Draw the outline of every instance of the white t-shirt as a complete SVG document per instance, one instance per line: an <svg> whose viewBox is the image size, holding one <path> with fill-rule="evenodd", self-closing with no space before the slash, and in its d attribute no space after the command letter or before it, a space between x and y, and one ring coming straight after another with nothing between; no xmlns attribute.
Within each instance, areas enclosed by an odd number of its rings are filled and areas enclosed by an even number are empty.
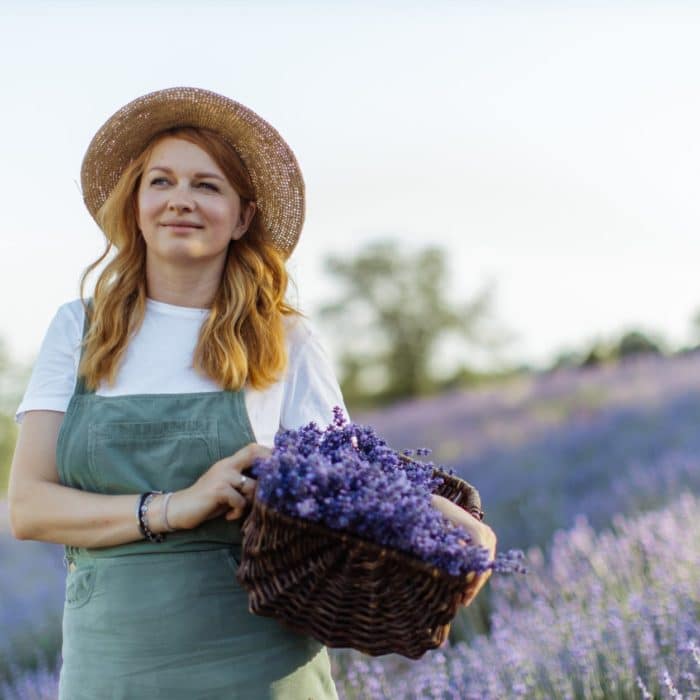
<svg viewBox="0 0 700 700"><path fill-rule="evenodd" d="M95 394L106 396L151 393L182 393L220 391L221 387L214 381L197 373L191 366L200 327L210 310L177 306L149 299L142 325L130 342L113 386L101 384ZM332 421L332 407L339 405L347 415L339 386L327 356L318 338L306 320L300 317L285 317L288 364L283 377L276 383L261 391L246 387L244 391L245 403L257 443L272 447L275 434L280 427L294 429L313 421L323 428ZM84 320L84 311L80 298L60 306L46 333L25 394L16 412L15 420L20 424L25 412L33 410L51 410L65 412L75 388Z"/></svg>

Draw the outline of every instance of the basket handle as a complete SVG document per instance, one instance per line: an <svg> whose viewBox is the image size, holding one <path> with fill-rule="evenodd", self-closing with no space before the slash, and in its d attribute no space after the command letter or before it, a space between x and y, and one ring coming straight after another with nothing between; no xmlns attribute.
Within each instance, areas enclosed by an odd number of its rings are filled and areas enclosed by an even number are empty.
<svg viewBox="0 0 700 700"><path fill-rule="evenodd" d="M485 513L482 509L482 505L480 495L478 491L474 486L462 479L437 468L433 469L433 476L442 479L442 483L434 491L435 494L446 498L468 512L474 517L483 522ZM402 453L397 453L400 460L406 463L417 463L417 461Z"/></svg>
<svg viewBox="0 0 700 700"><path fill-rule="evenodd" d="M473 485L462 479L438 469L434 469L433 475L441 478L443 482L434 492L446 498L462 508L479 520L483 521L485 513L482 509L481 499L478 491Z"/></svg>

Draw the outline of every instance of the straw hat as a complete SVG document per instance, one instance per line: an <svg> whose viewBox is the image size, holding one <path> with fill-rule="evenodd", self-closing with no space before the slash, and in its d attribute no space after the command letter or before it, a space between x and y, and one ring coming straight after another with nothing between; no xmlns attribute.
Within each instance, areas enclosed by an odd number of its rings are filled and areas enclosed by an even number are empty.
<svg viewBox="0 0 700 700"><path fill-rule="evenodd" d="M84 201L93 219L131 160L141 153L153 136L172 127L190 126L210 129L220 134L237 152L247 168L256 193L257 208L274 244L286 258L292 253L301 232L305 213L304 184L298 163L291 149L274 128L249 108L222 95L198 88L176 87L149 93L127 104L110 117L94 136L85 154L81 169L81 182Z"/></svg>

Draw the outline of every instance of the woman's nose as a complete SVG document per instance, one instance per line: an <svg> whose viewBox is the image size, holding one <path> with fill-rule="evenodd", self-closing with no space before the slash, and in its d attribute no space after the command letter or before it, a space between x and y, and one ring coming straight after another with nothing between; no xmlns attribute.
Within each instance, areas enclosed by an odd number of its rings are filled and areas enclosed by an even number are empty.
<svg viewBox="0 0 700 700"><path fill-rule="evenodd" d="M168 206L171 210L178 211L191 211L195 208L195 203L193 198L185 188L177 188L173 190Z"/></svg>

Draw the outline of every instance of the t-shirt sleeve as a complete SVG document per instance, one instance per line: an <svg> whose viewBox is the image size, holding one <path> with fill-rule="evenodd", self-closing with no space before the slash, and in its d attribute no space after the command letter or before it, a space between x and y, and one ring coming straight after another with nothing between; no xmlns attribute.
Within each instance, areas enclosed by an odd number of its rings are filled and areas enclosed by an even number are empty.
<svg viewBox="0 0 700 700"><path fill-rule="evenodd" d="M349 419L339 384L324 348L316 332L303 318L295 319L289 351L289 365L283 397L280 424L282 428L295 429L313 421L323 428L333 420L333 408L338 405Z"/></svg>
<svg viewBox="0 0 700 700"><path fill-rule="evenodd" d="M65 412L74 390L80 353L80 345L82 334L82 305L80 300L61 305L50 323L43 340L26 389L15 415L16 422L21 424L25 412L32 410L51 410Z"/></svg>

